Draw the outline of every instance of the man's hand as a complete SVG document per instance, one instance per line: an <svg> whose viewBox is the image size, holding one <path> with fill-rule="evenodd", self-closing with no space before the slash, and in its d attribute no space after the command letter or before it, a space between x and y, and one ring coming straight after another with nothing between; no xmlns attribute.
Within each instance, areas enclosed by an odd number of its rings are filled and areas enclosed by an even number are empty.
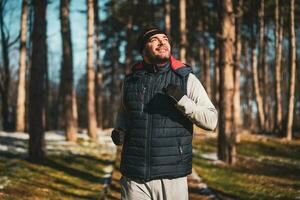
<svg viewBox="0 0 300 200"><path fill-rule="evenodd" d="M172 98L177 102L185 95L184 93L179 86L173 84L169 84L164 90L165 90L166 94Z"/></svg>
<svg viewBox="0 0 300 200"><path fill-rule="evenodd" d="M125 130L120 128L116 128L118 129L114 129L112 132L111 137L115 145L122 145L124 142L125 134Z"/></svg>

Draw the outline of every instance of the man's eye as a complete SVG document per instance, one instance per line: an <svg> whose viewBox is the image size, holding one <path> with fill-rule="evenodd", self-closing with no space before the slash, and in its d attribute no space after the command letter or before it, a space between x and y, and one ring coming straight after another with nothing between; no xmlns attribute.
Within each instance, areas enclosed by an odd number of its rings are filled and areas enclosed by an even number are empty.
<svg viewBox="0 0 300 200"><path fill-rule="evenodd" d="M150 42L154 42L158 40L154 38L155 39L151 39Z"/></svg>

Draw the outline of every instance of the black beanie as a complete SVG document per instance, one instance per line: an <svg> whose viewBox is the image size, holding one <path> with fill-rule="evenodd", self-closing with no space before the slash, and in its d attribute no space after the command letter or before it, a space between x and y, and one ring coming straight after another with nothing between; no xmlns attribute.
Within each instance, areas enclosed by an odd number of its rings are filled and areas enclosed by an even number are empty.
<svg viewBox="0 0 300 200"><path fill-rule="evenodd" d="M158 34L163 34L167 35L164 31L158 28L154 27L146 29L143 31L142 31L138 37L137 44L137 48L140 53L142 53L144 46L150 37L151 38L153 35Z"/></svg>

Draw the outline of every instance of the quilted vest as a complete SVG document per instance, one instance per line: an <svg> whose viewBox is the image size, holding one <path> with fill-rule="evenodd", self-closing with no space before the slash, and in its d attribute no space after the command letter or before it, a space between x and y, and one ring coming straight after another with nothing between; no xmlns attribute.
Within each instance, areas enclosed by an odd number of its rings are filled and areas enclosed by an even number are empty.
<svg viewBox="0 0 300 200"><path fill-rule="evenodd" d="M171 57L170 62L163 67L159 67L141 62L133 66L133 72L125 78L123 90L123 103L128 116L127 131L122 151L121 165L120 170L123 175L132 178L138 178L146 181L155 179L183 177L191 173L192 165L192 135L193 125L175 106L175 101L165 94L164 89L170 83L178 85L186 94L187 88L187 81L189 73L192 71L190 67Z"/></svg>

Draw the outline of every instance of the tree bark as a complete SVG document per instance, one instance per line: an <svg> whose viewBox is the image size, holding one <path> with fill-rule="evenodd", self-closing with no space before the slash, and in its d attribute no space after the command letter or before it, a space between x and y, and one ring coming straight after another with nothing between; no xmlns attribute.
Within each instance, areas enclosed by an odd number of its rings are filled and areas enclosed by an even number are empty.
<svg viewBox="0 0 300 200"><path fill-rule="evenodd" d="M77 131L76 122L73 115L74 111L73 109L74 107L73 103L75 103L73 99L77 97L73 93L73 57L72 48L71 33L69 15L70 17L70 0L61 0L60 5L61 30L62 40L62 48L63 56L61 70L61 78L62 78L61 82L63 90L63 113L64 117L63 120L65 121L64 126L66 136L66 140L71 141L77 141Z"/></svg>
<svg viewBox="0 0 300 200"><path fill-rule="evenodd" d="M292 141L292 133L293 121L295 98L294 99L295 93L295 86L296 66L296 41L295 34L294 13L295 0L290 0L290 24L289 35L290 33L289 42L289 72L290 76L289 80L288 97L287 119L286 132L286 139L290 141L291 139Z"/></svg>
<svg viewBox="0 0 300 200"><path fill-rule="evenodd" d="M216 44L214 52L214 70L213 79L214 91L213 100L215 105L217 105L217 109L219 110L219 106L220 93L219 89L220 77L220 72L219 57L219 46Z"/></svg>
<svg viewBox="0 0 300 200"><path fill-rule="evenodd" d="M164 4L165 6L165 29L167 36L168 34L169 39L172 39L170 38L171 36L171 4L170 0L165 0Z"/></svg>
<svg viewBox="0 0 300 200"><path fill-rule="evenodd" d="M241 72L240 74L241 54L241 36L240 31L241 33L241 28L242 12L243 0L239 0L237 4L235 14L236 12L235 31L235 53L234 60L235 58L234 71L234 118L235 128L236 126L237 130L237 132L241 125L241 117L240 112L241 114L240 107L240 78Z"/></svg>
<svg viewBox="0 0 300 200"><path fill-rule="evenodd" d="M10 71L9 64L10 66L9 53L9 44L8 46L9 40L9 35L5 33L4 15L5 15L3 7L5 3L1 1L0 10L0 24L1 40L3 65L3 71L1 75L0 84L0 92L2 104L1 110L2 118L2 125L4 130L7 131L10 129L9 112L9 102L8 100L10 88Z"/></svg>
<svg viewBox="0 0 300 200"><path fill-rule="evenodd" d="M44 129L45 125L43 119L45 95L45 78L47 62L46 30L46 14L47 0L33 0L34 14L34 23L32 39L33 40L32 53L31 57L32 61L32 65L30 71L29 99L29 155L30 159L34 161L38 161L44 158L45 154L45 146Z"/></svg>
<svg viewBox="0 0 300 200"><path fill-rule="evenodd" d="M211 79L210 68L211 64L210 59L210 50L208 46L206 44L206 47L204 49L204 64L205 62L204 69L204 86L207 93L210 98L211 96Z"/></svg>
<svg viewBox="0 0 300 200"><path fill-rule="evenodd" d="M89 137L94 140L97 138L97 125L95 109L95 98L94 94L95 90L95 74L93 62L94 62L94 56L93 54L94 50L93 46L94 42L94 0L87 0L87 22L88 26L87 37L87 69L87 113L88 133Z"/></svg>
<svg viewBox="0 0 300 200"><path fill-rule="evenodd" d="M244 73L245 79L244 89L245 103L244 112L243 110L244 116L244 121L243 123L244 127L251 130L253 126L253 119L251 102L253 98L253 94L252 93L253 89L251 88L252 82L251 75L252 77L251 70L251 66L249 66L249 57L248 42L246 41L243 46L244 48Z"/></svg>
<svg viewBox="0 0 300 200"><path fill-rule="evenodd" d="M186 26L186 0L180 0L180 6L179 4L180 10L180 20L179 18L180 24L180 60L185 63L186 61L186 54L187 38L186 31L187 33Z"/></svg>
<svg viewBox="0 0 300 200"><path fill-rule="evenodd" d="M260 74L258 70L258 74L259 80L260 90L260 94L262 94L263 113L264 117L264 124L262 124L261 128L265 131L267 127L266 118L267 118L266 113L267 109L267 105L266 100L268 95L267 94L267 84L268 80L267 73L267 67L265 61L265 35L265 27L264 18L265 14L264 12L265 4L265 0L261 0L260 3L260 7L258 12L259 22L259 56L258 54L259 66L261 70L262 70Z"/></svg>
<svg viewBox="0 0 300 200"><path fill-rule="evenodd" d="M275 122L274 131L279 133L282 129L282 106L281 85L281 70L282 50L282 43L283 31L281 19L283 18L278 16L280 16L279 7L279 0L276 0L275 15L275 66L275 118Z"/></svg>
<svg viewBox="0 0 300 200"><path fill-rule="evenodd" d="M133 15L130 15L129 14L128 19L126 26L127 27L126 34L126 42L127 40L126 49L125 67L125 74L129 74L131 71L131 67L133 63L132 62L133 55L132 54L133 49L132 45L133 39L132 40L133 30ZM128 4L132 7L134 7L133 2L132 0L128 0Z"/></svg>
<svg viewBox="0 0 300 200"><path fill-rule="evenodd" d="M257 108L258 119L259 127L259 131L264 130L265 118L263 108L263 103L261 95L259 88L259 78L257 66L257 62L256 43L254 29L254 24L252 24L252 31L251 35L252 39L251 44L251 56L252 74L253 88L255 96L255 100Z"/></svg>
<svg viewBox="0 0 300 200"><path fill-rule="evenodd" d="M234 87L234 66L234 62L233 57L234 51L235 29L233 11L232 0L221 0L220 3L221 7L220 12L221 31L220 50L220 71L221 75L220 80L220 118L220 125L218 141L218 157L223 161L230 164L234 164L236 160L236 138L235 129L233 121L234 115L233 105Z"/></svg>
<svg viewBox="0 0 300 200"><path fill-rule="evenodd" d="M95 28L96 52L96 93L95 91L96 97L96 107L97 113L96 111L97 117L97 124L98 128L102 129L103 127L103 118L104 114L103 109L103 69L100 57L101 44L100 43L100 20L98 12L99 11L98 4L98 0L95 0L94 6L95 20Z"/></svg>
<svg viewBox="0 0 300 200"><path fill-rule="evenodd" d="M22 3L21 22L20 37L21 35L20 42L20 51L19 64L17 94L16 116L16 131L20 132L24 132L25 130L25 111L26 105L25 107L26 93L26 56L27 52L26 51L27 29L27 22L28 8L28 4L27 0L23 0Z"/></svg>

